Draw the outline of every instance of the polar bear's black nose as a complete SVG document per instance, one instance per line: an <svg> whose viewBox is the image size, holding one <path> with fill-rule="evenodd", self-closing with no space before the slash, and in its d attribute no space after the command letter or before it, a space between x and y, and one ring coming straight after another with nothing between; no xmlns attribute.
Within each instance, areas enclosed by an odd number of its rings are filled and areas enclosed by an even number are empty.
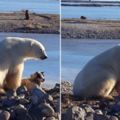
<svg viewBox="0 0 120 120"><path fill-rule="evenodd" d="M42 56L41 60L42 59L47 59L48 57L49 56L46 55Z"/></svg>
<svg viewBox="0 0 120 120"><path fill-rule="evenodd" d="M48 58L47 54L45 57L44 55L44 59L47 59Z"/></svg>

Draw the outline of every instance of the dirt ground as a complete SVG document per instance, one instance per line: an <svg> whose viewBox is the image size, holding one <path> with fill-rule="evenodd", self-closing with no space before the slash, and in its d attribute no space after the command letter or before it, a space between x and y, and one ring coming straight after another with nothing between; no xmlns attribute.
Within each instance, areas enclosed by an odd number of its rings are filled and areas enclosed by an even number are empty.
<svg viewBox="0 0 120 120"><path fill-rule="evenodd" d="M29 20L25 20L25 12L23 11L19 12L9 13L0 13L0 32L14 32L31 33L53 33L58 34L59 32L59 16L57 15L47 14L43 14L29 13L30 18Z"/></svg>
<svg viewBox="0 0 120 120"><path fill-rule="evenodd" d="M77 19L66 19L62 20L62 38L70 38L87 39L120 39L120 21L106 20L90 20L84 19L84 20L79 18Z"/></svg>

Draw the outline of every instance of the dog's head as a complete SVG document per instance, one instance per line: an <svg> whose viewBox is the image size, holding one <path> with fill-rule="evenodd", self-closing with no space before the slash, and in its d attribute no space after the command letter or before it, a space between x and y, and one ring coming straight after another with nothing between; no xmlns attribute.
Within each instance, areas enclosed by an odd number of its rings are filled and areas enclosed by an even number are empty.
<svg viewBox="0 0 120 120"><path fill-rule="evenodd" d="M35 83L39 85L40 87L41 83L43 83L45 80L44 72L38 72L34 73L32 76L31 74L31 78L30 81Z"/></svg>

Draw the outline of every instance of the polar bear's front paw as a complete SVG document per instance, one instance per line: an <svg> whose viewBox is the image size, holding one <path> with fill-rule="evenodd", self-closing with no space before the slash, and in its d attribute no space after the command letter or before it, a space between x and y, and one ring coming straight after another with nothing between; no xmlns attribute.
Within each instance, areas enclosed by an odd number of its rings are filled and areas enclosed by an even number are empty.
<svg viewBox="0 0 120 120"><path fill-rule="evenodd" d="M114 101L115 100L113 96L109 95L108 96L104 96L103 98L110 101Z"/></svg>
<svg viewBox="0 0 120 120"><path fill-rule="evenodd" d="M6 93L4 89L2 88L0 88L0 95L5 95Z"/></svg>

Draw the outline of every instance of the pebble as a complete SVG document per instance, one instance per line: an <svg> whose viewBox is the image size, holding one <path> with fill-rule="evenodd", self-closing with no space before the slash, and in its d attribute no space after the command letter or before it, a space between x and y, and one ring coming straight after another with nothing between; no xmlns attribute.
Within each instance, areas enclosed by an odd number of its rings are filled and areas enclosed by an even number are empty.
<svg viewBox="0 0 120 120"><path fill-rule="evenodd" d="M10 113L7 111L0 111L0 120L9 120L10 117Z"/></svg>
<svg viewBox="0 0 120 120"><path fill-rule="evenodd" d="M65 117L64 115L64 120L84 120L84 119L86 115L86 113L84 109L78 106L72 106L74 107L70 107L66 112Z"/></svg>
<svg viewBox="0 0 120 120"><path fill-rule="evenodd" d="M94 120L94 114L90 113L86 115L85 120Z"/></svg>
<svg viewBox="0 0 120 120"><path fill-rule="evenodd" d="M94 120L109 120L107 116L98 114L94 114Z"/></svg>
<svg viewBox="0 0 120 120"><path fill-rule="evenodd" d="M83 103L82 107L85 111L87 113L94 113L95 112L90 105L84 104Z"/></svg>
<svg viewBox="0 0 120 120"><path fill-rule="evenodd" d="M2 101L2 106L5 107L10 107L15 106L19 104L18 100L17 100L13 98L7 98Z"/></svg>
<svg viewBox="0 0 120 120"><path fill-rule="evenodd" d="M22 105L21 104L17 106L14 108L14 110L13 114L12 114L14 119L17 120L24 120L26 118L29 118L28 112L26 108ZM27 120L28 119L26 119L26 120Z"/></svg>
<svg viewBox="0 0 120 120"><path fill-rule="evenodd" d="M120 113L120 102L119 104L117 103L113 104L111 107L110 105L109 114L114 115L116 113Z"/></svg>
<svg viewBox="0 0 120 120"><path fill-rule="evenodd" d="M59 112L60 114L60 99L58 99L53 103L55 104L55 108L56 112Z"/></svg>
<svg viewBox="0 0 120 120"><path fill-rule="evenodd" d="M29 100L25 99L19 99L19 104L26 105L30 103Z"/></svg>
<svg viewBox="0 0 120 120"><path fill-rule="evenodd" d="M33 103L34 104L43 103L45 99L46 94L45 91L44 91L41 89L36 87L32 89L31 92L31 100Z"/></svg>
<svg viewBox="0 0 120 120"><path fill-rule="evenodd" d="M38 106L41 111L41 114L44 116L53 116L55 113L54 109L47 103L42 103L44 104L41 104Z"/></svg>
<svg viewBox="0 0 120 120"><path fill-rule="evenodd" d="M6 92L6 96L9 97L16 96L16 92L13 90L9 90Z"/></svg>
<svg viewBox="0 0 120 120"><path fill-rule="evenodd" d="M108 119L111 120L119 120L116 116L112 116Z"/></svg>
<svg viewBox="0 0 120 120"><path fill-rule="evenodd" d="M98 114L103 115L103 112L101 110L97 109L96 111L95 109L95 113Z"/></svg>
<svg viewBox="0 0 120 120"><path fill-rule="evenodd" d="M20 86L17 90L16 92L18 96L21 95L26 94L27 90L28 89L24 86Z"/></svg>
<svg viewBox="0 0 120 120"><path fill-rule="evenodd" d="M32 89L31 94L31 100L33 104L39 104L45 102L43 101L52 102L53 101L53 97L52 96L48 94L40 88L39 88L36 87Z"/></svg>
<svg viewBox="0 0 120 120"><path fill-rule="evenodd" d="M46 120L56 120L56 118L54 117L47 117Z"/></svg>
<svg viewBox="0 0 120 120"><path fill-rule="evenodd" d="M39 119L37 120L41 119L40 120L45 117L50 117L54 116L55 112L53 108L47 103L41 103L43 104L33 106L29 111L29 113L31 116L33 120L36 119L34 120Z"/></svg>

